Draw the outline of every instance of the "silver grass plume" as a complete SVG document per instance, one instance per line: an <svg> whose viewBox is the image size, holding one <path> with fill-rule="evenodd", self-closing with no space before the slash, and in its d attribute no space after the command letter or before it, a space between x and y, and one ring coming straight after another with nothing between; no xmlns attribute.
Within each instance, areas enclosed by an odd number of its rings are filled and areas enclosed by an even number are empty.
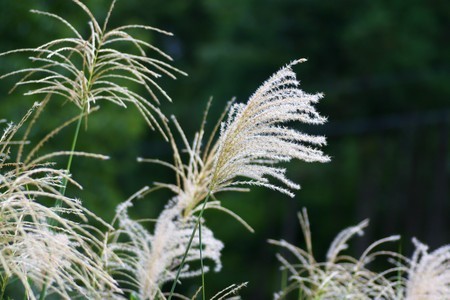
<svg viewBox="0 0 450 300"><path fill-rule="evenodd" d="M171 131L167 129L174 154L174 164L152 159L140 159L138 160L161 164L175 171L177 178L177 184L155 183L160 187L168 188L177 195L177 205L184 209L184 214L188 215L209 195L225 191L249 191L244 186L249 185L264 186L281 192L293 197L293 190L299 189L299 185L286 178L285 169L275 164L289 161L294 158L309 162L327 162L330 158L314 147L326 144L325 137L305 134L283 124L294 121L310 124L322 124L327 120L320 116L313 106L322 98L322 94L308 94L299 89L299 83L291 66L306 60L300 59L289 64L277 72L258 88L246 104L233 104L227 108L228 119L215 127L205 147L203 143L206 114L200 130L195 136L193 142L189 143L181 127L173 116L172 120L183 141L183 151L179 150ZM213 208L225 210L218 201L207 204ZM268 177L274 177L280 181L281 185L271 183ZM184 163L180 152L187 152L188 162ZM216 132L220 126L220 135L217 141L213 143ZM239 180L238 177L248 177L247 181ZM222 115L219 122L226 116Z"/></svg>
<svg viewBox="0 0 450 300"><path fill-rule="evenodd" d="M373 272L368 268L368 264L378 257L383 256L390 260L403 261L404 257L394 252L378 250L373 249L384 243L398 240L400 236L392 236L378 240L370 245L358 259L340 253L346 248L349 239L358 234L363 234L363 230L368 224L367 220L341 231L336 237L328 250L326 262L317 262L313 256L310 226L306 211L304 209L303 214L299 213L299 217L306 243L306 251L283 240L279 241L271 240L268 242L286 248L299 262L291 263L278 253L277 257L282 264L282 268L289 273L289 284L282 290L274 295L274 299L285 299L291 293L295 291L301 294L301 299L399 299L402 290L403 280L397 275L405 269L401 266L395 266L380 273Z"/></svg>
<svg viewBox="0 0 450 300"><path fill-rule="evenodd" d="M48 95L59 96L77 106L80 110L89 112L92 105L99 101L108 101L125 108L129 103L136 107L152 129L157 128L165 136L159 122L165 122L166 118L157 106L159 104L158 93L169 100L171 99L155 80L164 75L176 79L175 74L186 74L160 59L147 56L148 50L171 62L171 57L158 48L143 40L133 36L129 31L138 29L151 31L167 35L173 34L153 27L141 25L126 25L111 29L106 28L116 1L113 1L106 18L101 26L87 6L78 0L71 0L76 4L86 13L89 19L90 35L86 38L71 24L61 16L52 13L33 10L31 12L55 19L72 31L73 36L54 40L35 48L19 49L1 53L0 56L22 52L31 53L30 60L37 66L19 70L3 75L0 79L17 74L25 74L23 78L17 82L14 88L23 85L28 86L29 90L25 95ZM140 85L147 91L151 101L128 88L128 83ZM122 49L127 48L132 51L127 52Z"/></svg>
<svg viewBox="0 0 450 300"><path fill-rule="evenodd" d="M221 125L220 135L216 150L210 189L214 193L233 186L251 185L264 186L281 192L293 197L292 190L300 189L300 186L286 178L284 168L276 166L277 163L289 161L294 158L308 162L329 162L329 157L323 154L322 151L313 147L326 144L325 137L308 135L282 124L294 121L310 124L322 124L327 120L320 116L313 105L322 98L322 94L308 94L299 89L299 83L291 66L307 60L301 59L289 64L270 77L250 98L246 104L236 104L232 105L226 122ZM268 177L273 177L280 181L283 185L270 184ZM245 177L251 179L247 181L235 180L239 177Z"/></svg>
<svg viewBox="0 0 450 300"><path fill-rule="evenodd" d="M409 267L407 271L406 292L406 300L432 299L450 299L450 245L443 246L431 252L428 252L428 247L417 240L413 239L416 248L409 263Z"/></svg>
<svg viewBox="0 0 450 300"><path fill-rule="evenodd" d="M106 290L110 293L119 292L115 281L105 270L97 253L101 248L102 242L96 235L91 233L92 227L87 224L88 218L94 219L101 224L108 226L88 210L84 208L79 200L65 196L59 192L63 180L66 179L76 186L80 187L65 170L56 169L50 158L68 153L54 153L35 158L29 157L27 163L19 159L24 148L28 143L26 139L29 130L27 128L24 139L16 140L15 136L35 109L39 112L42 107L37 103L18 124L9 124L0 137L0 271L5 281L16 279L20 281L30 299L37 299L35 288L39 290L46 289L49 294L56 294L65 299L76 297L86 297L90 299L102 299L105 294L98 289ZM62 201L66 207L49 207L43 204L50 201ZM106 158L99 155L92 155L85 153L77 153L82 155ZM16 160L12 156L13 152L17 154Z"/></svg>
<svg viewBox="0 0 450 300"><path fill-rule="evenodd" d="M131 219L126 212L131 205L131 198L117 207L117 213L116 218L119 223L119 228L109 237L110 242L106 247L106 264L114 275L122 275L126 278L125 282L133 291L137 291L140 299L154 299L159 297L164 298L163 293L160 289L164 283L173 281L192 233L197 221L196 217L183 218L180 209L171 202L167 206L159 216L155 224L153 235L140 223ZM186 278L201 275L201 270L193 268L189 265L200 260L199 247L202 247L202 258L214 261L216 273L221 269L220 254L224 244L213 237L212 231L202 225L202 246L198 241L198 232L194 239L179 278ZM208 271L209 267L205 266L204 272ZM119 238L126 239L125 242Z"/></svg>

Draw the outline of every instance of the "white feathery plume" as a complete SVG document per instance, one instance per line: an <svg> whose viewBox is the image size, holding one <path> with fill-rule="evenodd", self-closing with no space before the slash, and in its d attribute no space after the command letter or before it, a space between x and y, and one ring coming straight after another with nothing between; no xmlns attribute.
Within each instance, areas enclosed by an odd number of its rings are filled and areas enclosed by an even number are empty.
<svg viewBox="0 0 450 300"><path fill-rule="evenodd" d="M286 169L274 165L280 162L287 162L294 158L308 162L329 162L329 157L325 156L322 151L308 145L319 146L326 144L325 137L308 135L282 125L289 122L298 121L309 124L322 124L327 120L320 116L313 105L322 98L322 94L308 94L299 89L299 83L291 67L296 64L305 60L301 59L293 62L280 70L259 87L246 104L236 104L232 105L226 122L221 125L220 135L216 151L210 188L212 192L217 192L232 186L249 185L264 186L284 193L293 197L292 190L300 189L298 185L285 177ZM286 188L269 182L268 177L273 177L279 180ZM236 181L236 178L241 176L250 178L250 181Z"/></svg>
<svg viewBox="0 0 450 300"><path fill-rule="evenodd" d="M405 299L410 300L433 299L450 299L450 245L443 246L437 249L432 252L428 252L428 246L420 242L416 239L413 239L416 248L412 256L407 273L408 276L406 284L406 295Z"/></svg>
<svg viewBox="0 0 450 300"><path fill-rule="evenodd" d="M191 234L198 220L193 216L189 218L182 218L180 209L172 203L167 206L159 216L155 226L154 233L150 234L139 222L130 219L127 213L127 209L132 204L129 200L117 207L117 219L119 223L119 228L112 236L113 241L107 245L108 250L107 265L113 273L126 274L127 283L137 291L140 299L153 299L157 296L162 294L160 288L164 283L175 280L177 270L180 264ZM211 259L215 264L214 272L221 270L220 253L224 245L214 237L212 231L202 224L202 259ZM194 239L179 278L186 278L201 275L201 270L193 269L188 265L200 260L198 233ZM125 236L128 242L119 242L119 236ZM204 271L209 271L207 266Z"/></svg>
<svg viewBox="0 0 450 300"><path fill-rule="evenodd" d="M86 40L80 32L65 19L56 14L34 10L31 12L55 19L70 29L74 36L54 40L35 48L21 49L0 53L0 56L18 52L32 53L30 59L37 66L11 72L0 77L1 78L19 74L26 74L14 87L25 85L29 87L29 91L24 95L36 95L41 94L59 96L68 101L73 103L83 111L89 112L92 105L101 100L105 100L124 107L129 103L133 104L139 111L151 128L156 128L165 135L156 117L165 123L165 117L157 106L159 102L157 93L170 100L170 96L154 81L164 75L176 79L175 74L186 74L159 59L148 57L146 51L150 50L168 60L172 60L167 54L144 40L134 37L128 31L138 29L147 30L167 35L173 34L150 26L136 25L121 26L107 31L107 27L115 2L113 1L107 16L101 27L87 6L78 0L71 0L76 4L86 13L89 19L90 35ZM128 83L137 84L145 88L153 102L149 100L128 88ZM133 51L129 52L123 51L123 46L128 44Z"/></svg>

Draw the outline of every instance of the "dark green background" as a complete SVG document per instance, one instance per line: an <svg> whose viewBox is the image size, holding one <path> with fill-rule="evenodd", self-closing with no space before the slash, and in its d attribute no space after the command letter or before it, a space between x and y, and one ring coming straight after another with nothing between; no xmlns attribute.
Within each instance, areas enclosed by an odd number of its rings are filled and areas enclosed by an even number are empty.
<svg viewBox="0 0 450 300"><path fill-rule="evenodd" d="M295 125L300 130L328 135L328 146L323 150L332 157L332 162L324 165L295 162L289 164L289 177L303 186L294 199L258 188L247 194L225 194L220 196L224 205L239 214L255 228L256 234L251 234L227 215L206 212L207 223L225 244L222 273L206 275L207 293L211 295L232 283L250 282L241 294L244 299L269 299L279 287L280 279L275 258L276 248L266 243L267 238L283 239L304 245L295 213L303 207L308 207L317 259L322 259L329 244L339 230L367 218L372 221L364 237L356 240L350 253L357 256L371 241L393 234L403 234L402 246L394 245L393 249L403 249L408 254L411 250L411 237L415 236L433 248L450 242L448 186L449 182L450 54L450 2L446 0L343 0L339 1L287 0L170 0L119 0L111 21L113 25L138 23L155 26L175 33L174 38L142 32L142 37L156 44L175 58L174 64L190 74L175 81L163 79L159 82L173 99L174 103L161 103L166 115L175 114L190 138L197 131L208 97L213 96L214 100L208 123L212 126L227 101L234 96L243 103L264 80L286 63L305 56L309 61L294 68L306 92L325 92L325 97L317 106L319 111L330 119L326 125L314 128ZM158 133L150 131L133 108L126 110L104 103L100 111L90 118L88 132L82 132L78 149L112 155L109 163L77 157L73 177L84 186L84 191L69 190L70 194L79 196L87 206L107 220L111 220L116 205L140 188L155 181L173 182L174 176L161 167L135 163L138 156L171 160L171 150ZM0 0L0 51L37 46L53 38L66 36L67 30L54 20L29 13L29 8L57 12L87 33L87 17L70 1ZM23 88L8 97L7 92L15 81L8 79L0 82L0 117L17 121L33 102L41 99L21 96ZM136 202L132 214L137 218L156 217L171 194L158 192ZM52 128L76 112L56 101L41 121L38 130ZM25 55L0 57L0 74L30 65ZM68 149L74 128L67 128L45 150ZM85 1L100 20L105 16L110 1ZM182 287L192 292L201 283L198 279L185 282Z"/></svg>

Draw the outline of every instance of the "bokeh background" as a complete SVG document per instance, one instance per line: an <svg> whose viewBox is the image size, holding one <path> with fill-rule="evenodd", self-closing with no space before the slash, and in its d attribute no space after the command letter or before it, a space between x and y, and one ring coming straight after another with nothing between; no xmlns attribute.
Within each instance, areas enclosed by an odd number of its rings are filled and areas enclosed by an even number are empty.
<svg viewBox="0 0 450 300"><path fill-rule="evenodd" d="M162 103L162 109L168 116L174 113L191 139L199 126L209 96L214 98L208 121L210 129L228 101L235 96L239 102L245 102L261 83L282 66L295 59L306 57L308 62L294 67L306 93L325 92L325 97L317 106L319 111L330 119L326 125L312 128L296 125L299 130L327 135L329 141L324 151L332 157L332 162L323 165L294 162L288 165L289 177L303 186L294 199L256 187L250 194L220 194L223 204L243 217L257 232L252 234L225 214L206 212L207 223L225 244L222 273L206 275L207 288L210 295L233 283L250 282L241 293L244 299L270 299L280 286L281 277L275 255L280 250L266 242L267 238L284 239L300 246L304 245L296 214L303 206L309 210L316 259L323 259L328 246L339 230L370 217L371 223L364 236L353 241L348 253L358 255L372 241L393 234L402 234L402 242L392 247L410 255L413 235L433 248L450 242L449 172L450 68L450 2L446 0L342 0L338 1L288 0L148 0L119 0L111 20L112 26L137 23L154 26L173 32L174 38L142 31L142 37L163 49L175 59L174 65L190 74L175 81L163 78L160 83L173 99L173 103ZM142 187L155 181L174 182L174 175L161 167L135 162L138 156L171 161L171 150L158 133L150 131L134 109L125 110L103 103L102 109L90 118L88 130L82 132L78 149L111 155L112 159L107 162L76 158L73 177L85 187L83 191L69 190L68 194L79 195L87 206L108 221L113 217L115 206ZM0 0L0 52L18 48L38 46L52 38L63 37L70 33L56 21L29 13L30 8L58 13L88 34L87 16L69 0ZM17 121L37 98L22 97L23 89L7 95L15 80L10 78L0 81L0 118ZM156 192L137 202L131 212L136 218L155 218L171 196L169 192ZM37 126L44 131L53 128L75 113L62 102L55 102ZM0 57L0 74L30 65L25 54ZM46 151L69 149L74 128L67 128L47 146ZM110 0L85 1L100 21L106 15ZM182 289L192 294L201 283L198 279L183 282Z"/></svg>

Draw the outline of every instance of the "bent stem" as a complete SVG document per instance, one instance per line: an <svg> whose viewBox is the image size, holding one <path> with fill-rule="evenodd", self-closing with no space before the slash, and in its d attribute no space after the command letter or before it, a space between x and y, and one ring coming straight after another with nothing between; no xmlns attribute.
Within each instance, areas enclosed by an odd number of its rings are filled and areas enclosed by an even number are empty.
<svg viewBox="0 0 450 300"><path fill-rule="evenodd" d="M199 213L194 229L189 239L189 241L181 262L179 268L178 268L176 276L172 285L168 300L171 300L175 290L180 274L185 262L188 253L191 247L192 242L198 227L200 227L200 235L199 233L200 247L201 268L202 278L202 293L203 299L205 299L204 276L203 267L202 252L201 247L202 249L201 236L201 219L207 203L209 199L211 192L212 191L209 191L203 203L202 208Z"/></svg>

